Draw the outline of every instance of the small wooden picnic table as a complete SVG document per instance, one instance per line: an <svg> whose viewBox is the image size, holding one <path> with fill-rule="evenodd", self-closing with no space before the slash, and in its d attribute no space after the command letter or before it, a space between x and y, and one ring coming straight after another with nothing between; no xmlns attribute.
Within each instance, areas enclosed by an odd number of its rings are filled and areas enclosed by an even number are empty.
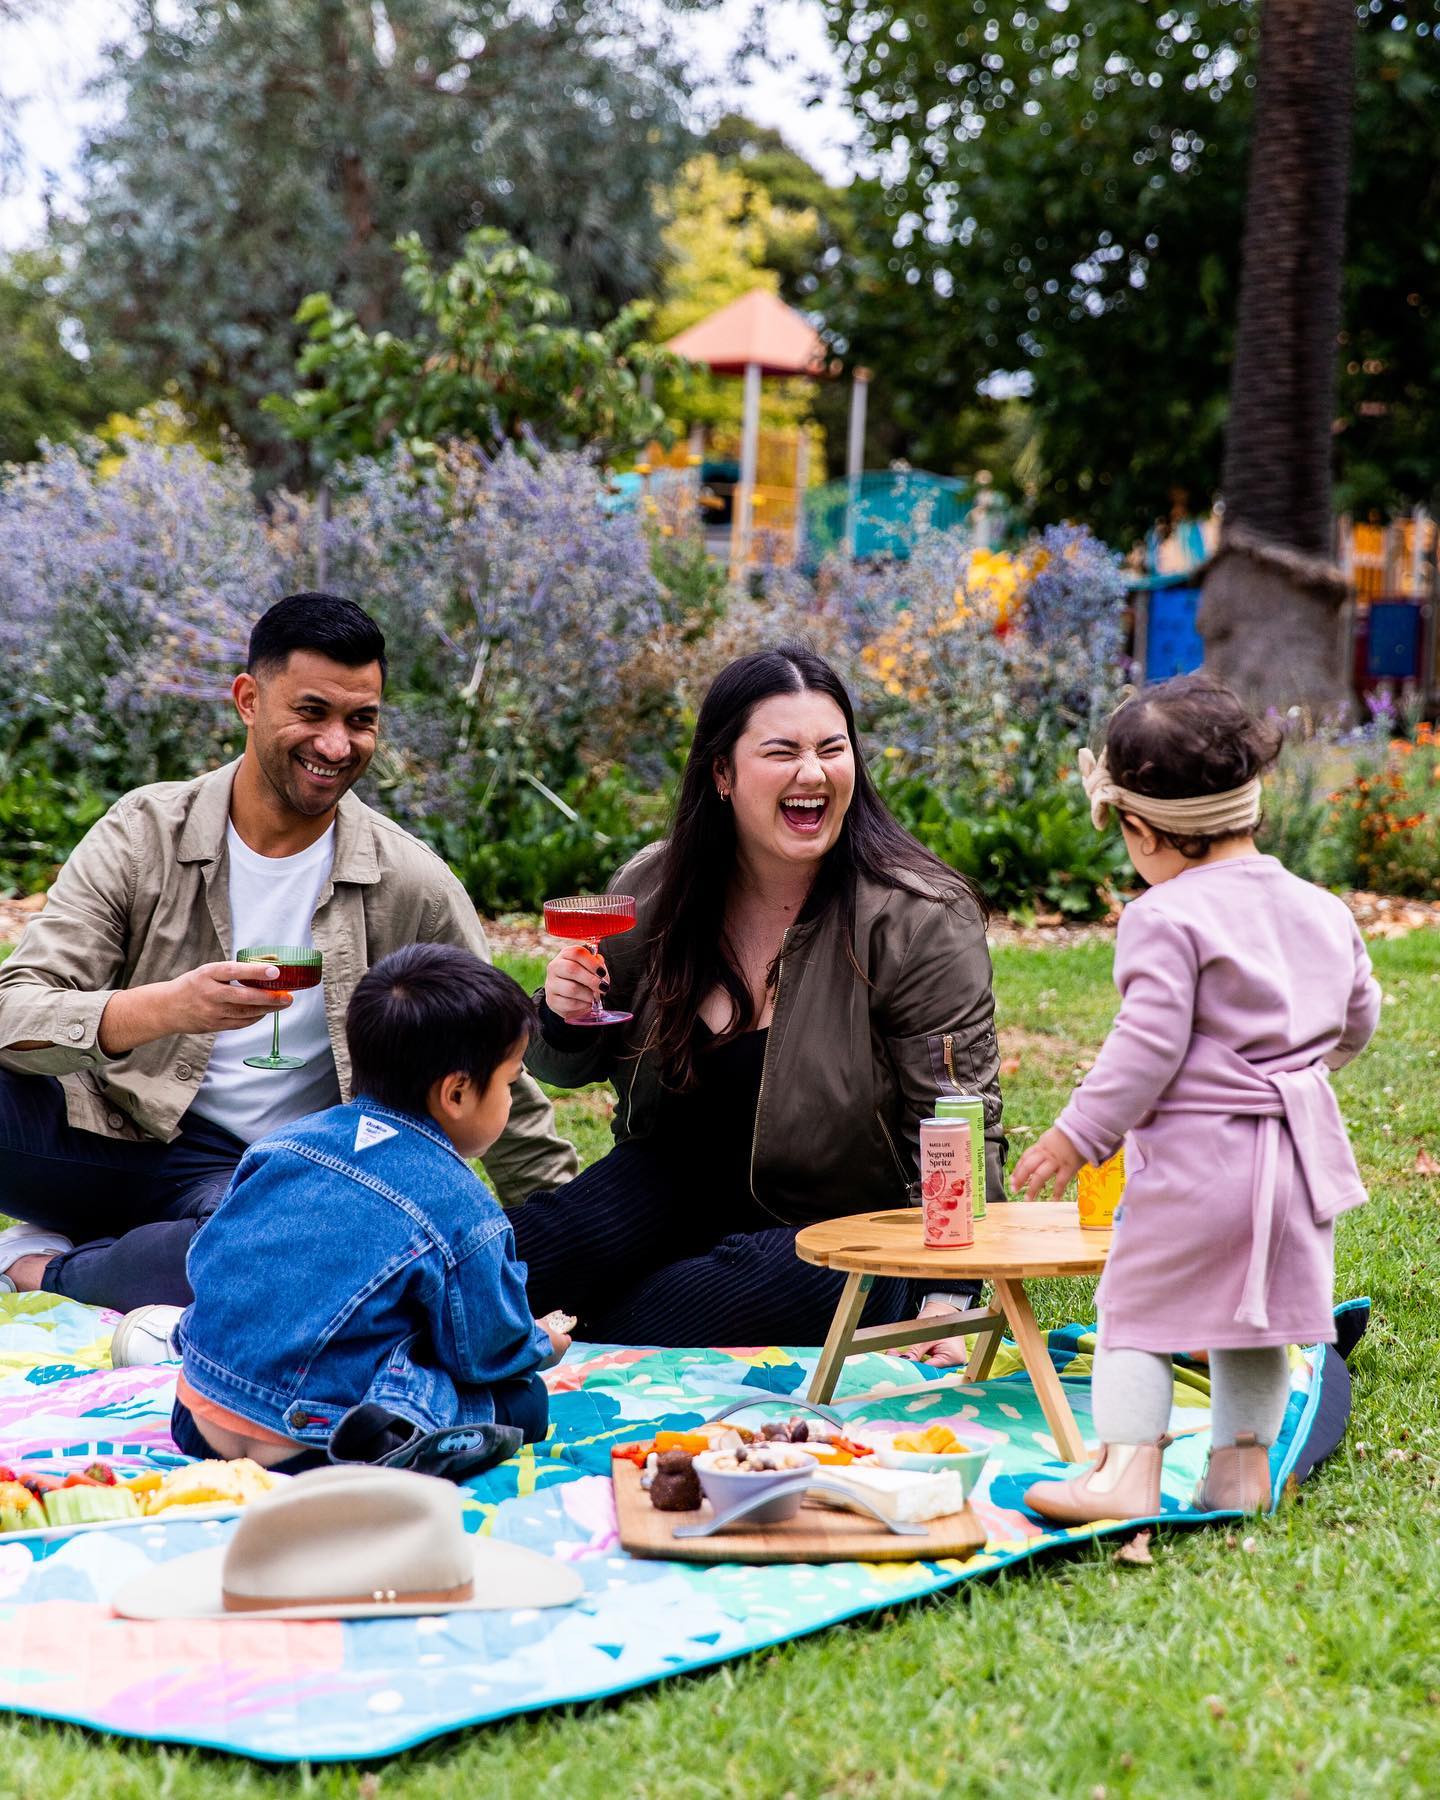
<svg viewBox="0 0 1440 1800"><path fill-rule="evenodd" d="M1076 1421L1035 1319L1024 1284L1033 1278L1095 1275L1103 1268L1111 1243L1111 1232L1081 1228L1075 1203L1014 1201L991 1206L975 1224L973 1245L960 1249L929 1249L924 1246L922 1216L918 1208L845 1216L804 1228L796 1236L797 1255L811 1263L845 1272L848 1276L806 1397L821 1404L833 1395L845 1358L868 1351L883 1351L954 1336L974 1336L966 1363L955 1375L884 1392L932 1392L941 1387L985 1380L1007 1326L1034 1387L1060 1456L1069 1461L1083 1461L1085 1452ZM861 1328L858 1323L869 1291L878 1276L911 1277L943 1290L966 1281L989 1280L993 1288L993 1302L953 1316Z"/></svg>

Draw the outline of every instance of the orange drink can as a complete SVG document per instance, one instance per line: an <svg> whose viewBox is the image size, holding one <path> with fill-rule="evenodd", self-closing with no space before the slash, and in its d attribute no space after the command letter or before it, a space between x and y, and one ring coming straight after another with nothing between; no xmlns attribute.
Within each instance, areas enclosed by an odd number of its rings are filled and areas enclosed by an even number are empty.
<svg viewBox="0 0 1440 1800"><path fill-rule="evenodd" d="M1124 1151L1122 1147L1102 1165L1083 1164L1078 1173L1079 1221L1083 1229L1108 1230L1112 1228L1116 1211L1124 1191L1125 1181Z"/></svg>

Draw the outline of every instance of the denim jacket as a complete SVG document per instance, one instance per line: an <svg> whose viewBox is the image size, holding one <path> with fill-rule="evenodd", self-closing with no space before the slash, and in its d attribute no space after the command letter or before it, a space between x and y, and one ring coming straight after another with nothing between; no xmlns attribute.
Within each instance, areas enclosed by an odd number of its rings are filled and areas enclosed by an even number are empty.
<svg viewBox="0 0 1440 1800"><path fill-rule="evenodd" d="M379 1106L362 1097L295 1122L254 1144L242 1158L222 1203L192 1241L187 1267L195 1298L178 1327L185 1377L197 1393L256 1423L305 1443L323 1445L345 1412L366 1400L385 1406L426 1430L493 1421L492 1385L532 1374L550 1356L550 1340L531 1317L511 1225L495 1198L432 1121Z"/></svg>

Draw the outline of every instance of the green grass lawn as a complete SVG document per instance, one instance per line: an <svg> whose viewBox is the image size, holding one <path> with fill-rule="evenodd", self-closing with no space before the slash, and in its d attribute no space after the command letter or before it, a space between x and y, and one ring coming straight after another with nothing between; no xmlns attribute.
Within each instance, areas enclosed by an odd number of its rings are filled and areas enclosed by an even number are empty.
<svg viewBox="0 0 1440 1800"><path fill-rule="evenodd" d="M1440 935L1428 932L1374 948L1388 1000L1376 1045L1337 1081L1374 1202L1340 1224L1340 1292L1373 1295L1375 1323L1354 1357L1355 1412L1347 1444L1278 1518L1239 1532L1201 1531L1162 1538L1152 1568L1116 1567L1109 1546L1020 1570L618 1700L511 1720L372 1767L264 1768L210 1754L138 1747L29 1721L0 1724L0 1797L357 1795L472 1800L493 1796L825 1796L1170 1797L1432 1796L1440 1791L1440 1380L1434 1293L1440 1277L1440 1178L1414 1172L1420 1148L1440 1159ZM1007 1118L1017 1147L1045 1125L1100 1041L1114 1005L1105 944L1069 950L999 951L995 968L1004 1050L1020 1064L1006 1082ZM592 1094L560 1102L560 1121L593 1156L605 1142L603 1108ZM1090 1297L1074 1284L1036 1285L1043 1324L1085 1314Z"/></svg>

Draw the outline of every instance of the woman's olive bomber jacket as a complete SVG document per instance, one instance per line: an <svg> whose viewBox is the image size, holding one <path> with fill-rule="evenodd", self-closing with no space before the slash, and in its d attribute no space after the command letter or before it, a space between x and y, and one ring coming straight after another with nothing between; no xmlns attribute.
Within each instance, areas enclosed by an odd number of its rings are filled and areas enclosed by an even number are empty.
<svg viewBox="0 0 1440 1800"><path fill-rule="evenodd" d="M983 1096L986 1122L987 1197L1002 1199L1005 1154L989 953L981 913L964 889L910 876L925 895L858 877L848 906L843 897L819 919L790 926L783 940L773 1018L769 1028L752 1149L751 1184L755 1199L782 1222L801 1225L854 1212L905 1205L917 1173L918 1122L932 1113L938 1093L957 1092ZM609 1078L618 1094L612 1127L618 1141L646 1136L654 1127L663 1092L656 1055L642 1050L649 1022L643 982L659 871L658 845L651 845L620 871L609 888L637 896L636 929L605 940L609 1004L637 1015L631 1023L599 1028L555 1027L532 1036L525 1065L544 1081L570 1088ZM854 956L867 981L858 976L845 947L847 920L852 920Z"/></svg>

